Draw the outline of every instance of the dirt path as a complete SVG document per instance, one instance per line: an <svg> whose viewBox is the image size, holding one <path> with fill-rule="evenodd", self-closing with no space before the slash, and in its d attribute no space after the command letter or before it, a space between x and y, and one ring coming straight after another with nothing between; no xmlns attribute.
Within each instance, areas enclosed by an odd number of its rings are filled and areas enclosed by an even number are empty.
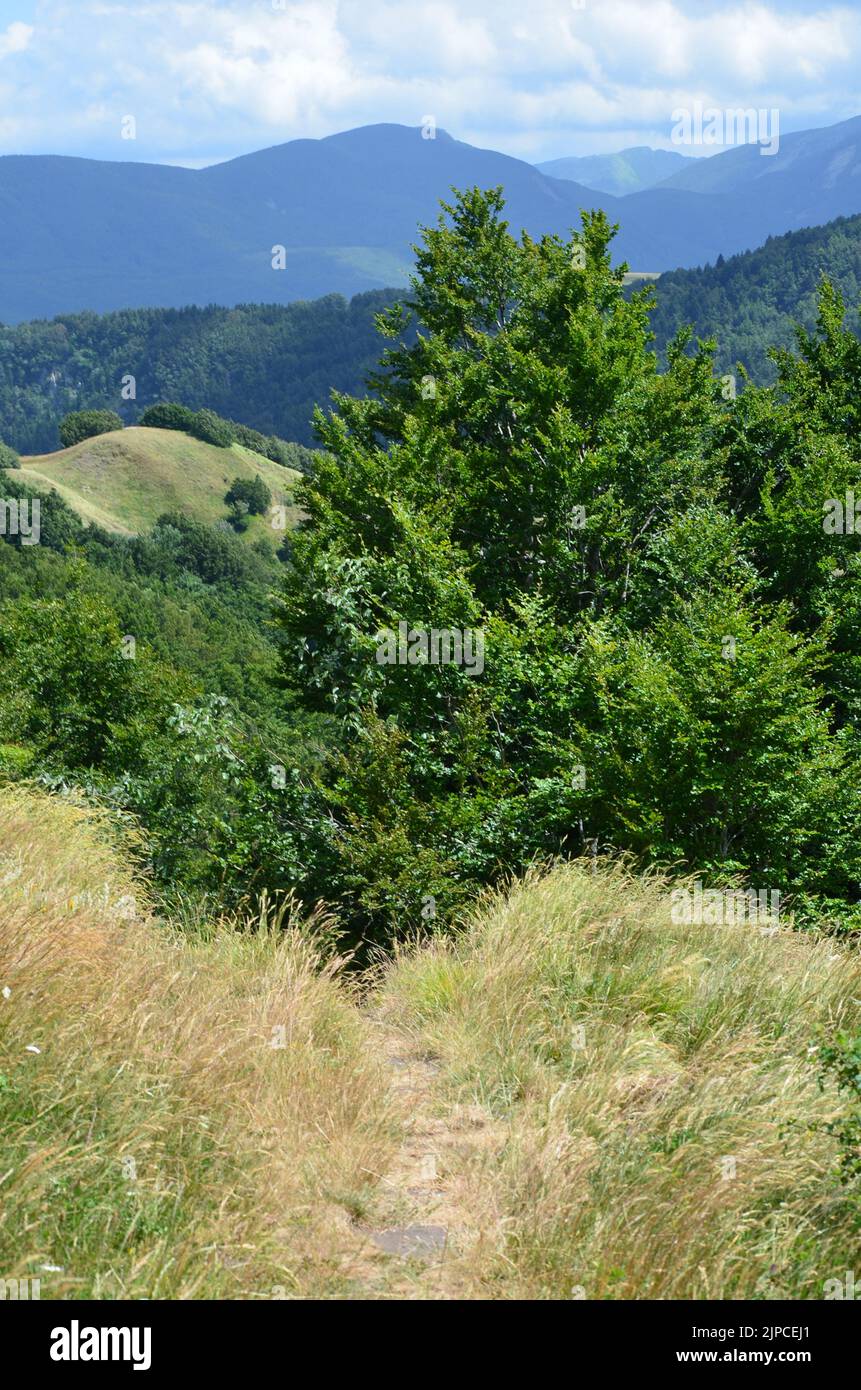
<svg viewBox="0 0 861 1390"><path fill-rule="evenodd" d="M403 1140L392 1165L379 1184L378 1200L370 1220L355 1226L361 1241L356 1277L369 1298L449 1299L482 1296L475 1281L477 1247L495 1237L493 1215L487 1210L486 1187L481 1180L482 1166L502 1142L498 1125L482 1107L453 1104L444 1096L439 1063L420 1054L412 1040L382 1023L378 1023L378 1044L381 1061L391 1074L390 1090L393 1109L402 1127Z"/></svg>

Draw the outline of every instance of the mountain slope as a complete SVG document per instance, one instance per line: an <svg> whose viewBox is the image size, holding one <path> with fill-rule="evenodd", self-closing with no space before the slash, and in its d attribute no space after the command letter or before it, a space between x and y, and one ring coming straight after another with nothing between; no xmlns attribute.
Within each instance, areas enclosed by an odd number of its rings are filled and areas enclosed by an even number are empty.
<svg viewBox="0 0 861 1390"><path fill-rule="evenodd" d="M348 294L407 281L418 223L437 220L439 199L448 196L452 185L504 183L511 202L512 221L536 234L578 225L580 206L594 202L594 195L571 184L547 179L527 163L457 142L440 130L434 140L423 140L417 128L373 126L316 141L298 140L202 170L48 157L0 158L0 322L85 309L100 311L131 306L290 301L334 292ZM273 270L272 247L287 247L286 269Z"/></svg>
<svg viewBox="0 0 861 1390"><path fill-rule="evenodd" d="M856 185L861 175L861 115L832 126L782 135L775 155L762 154L757 144L744 144L709 158L692 160L663 181L662 187L702 193L735 193L745 189L749 192L759 184L762 193L776 180L775 187L780 187L783 176L790 175L797 189L817 189L824 193L840 184Z"/></svg>
<svg viewBox="0 0 861 1390"><path fill-rule="evenodd" d="M452 187L503 185L510 224L516 232L569 234L584 208L601 207L622 227L613 252L637 271L662 271L754 248L768 236L861 211L861 181L856 154L859 122L783 138L778 155L768 159L751 147L696 161L662 184L621 198L547 175L526 162L457 141L442 131L426 141L419 130L395 125L370 126L318 140L297 140L201 170L51 157L0 158L0 321L8 322L81 310L105 311L128 306L288 302L334 292L347 294L406 282L419 225L437 222L439 199L449 199ZM286 247L285 269L273 269L273 247Z"/></svg>
<svg viewBox="0 0 861 1390"><path fill-rule="evenodd" d="M581 208L602 207L621 230L612 252L636 271L663 271L753 249L768 237L861 211L860 117L828 129L785 135L775 156L765 158L754 145L693 161L658 185L620 198L546 173L513 157L478 149L439 131L432 140L403 125L373 125L320 140L297 140L201 170L51 157L0 157L0 322L83 310L105 311L122 307L191 304L285 303L333 292L349 294L406 283L419 227L438 220L438 203L455 188L503 186L510 228L535 236L579 227ZM273 267L273 246L287 249L284 271Z"/></svg>
<svg viewBox="0 0 861 1390"><path fill-rule="evenodd" d="M145 407L169 399L197 410L207 406L224 417L308 446L314 442L310 422L315 404L327 405L331 389L360 394L367 374L377 362L383 342L375 327L375 314L391 302L392 295L377 291L346 300L336 295L288 305L245 305L238 308L136 309L100 316L88 313L0 328L0 438L24 454L46 453L57 446L59 421L70 411L82 408L115 409L127 425L136 423ZM136 400L120 400L122 380L129 373L136 379Z"/></svg>
<svg viewBox="0 0 861 1390"><path fill-rule="evenodd" d="M288 527L295 516L291 503L292 485L297 475L239 445L221 449L177 431L134 427L89 439L57 453L23 459L19 477L39 487L53 486L82 518L117 533L137 533L149 529L164 512L177 511L209 525L229 517L223 498L235 477L252 479L258 474L270 489L273 503L286 506ZM274 547L281 542L283 532L271 529L266 517L253 517L244 536L250 541L267 538Z"/></svg>
<svg viewBox="0 0 861 1390"><path fill-rule="evenodd" d="M539 170L550 177L572 180L586 187L619 196L643 190L667 179L682 168L690 157L674 151L658 150L645 146L627 148L615 154L559 158L537 164Z"/></svg>
<svg viewBox="0 0 861 1390"><path fill-rule="evenodd" d="M857 310L861 301L861 215L772 239L756 251L731 258L723 264L692 270L679 270L662 275L657 283L657 306L651 321L661 350L681 325L691 323L700 337L716 336L718 343L717 366L731 372L740 361L760 383L774 378L774 368L767 356L768 347L794 345L793 324L799 321L810 329L815 321L818 287L824 274L842 291L849 311L848 322L857 333L861 324Z"/></svg>

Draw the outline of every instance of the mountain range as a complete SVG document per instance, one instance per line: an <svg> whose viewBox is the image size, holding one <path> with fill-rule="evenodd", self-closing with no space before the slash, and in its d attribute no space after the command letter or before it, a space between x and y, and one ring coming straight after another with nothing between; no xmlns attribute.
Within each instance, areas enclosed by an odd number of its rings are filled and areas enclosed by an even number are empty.
<svg viewBox="0 0 861 1390"><path fill-rule="evenodd" d="M509 222L516 232L566 234L579 224L580 209L601 206L621 228L614 252L635 270L654 272L701 265L761 245L768 237L861 211L861 116L835 126L782 137L778 154L765 158L757 146L743 146L708 158L688 159L662 183L622 196L596 190L494 151L478 149L438 130L434 139L423 139L421 130L397 125L368 126L319 140L297 140L199 170L132 162L121 163L53 156L0 157L0 323L84 310L102 312L125 307L289 302L335 292L346 295L407 282L418 226L436 221L439 202L453 187L503 185ZM273 267L277 247L285 248L284 270Z"/></svg>
<svg viewBox="0 0 861 1390"><path fill-rule="evenodd" d="M678 152L639 146L625 149L613 154L558 158L535 165L541 172L553 178L572 180L588 188L620 196L646 189L664 181L682 168L690 157Z"/></svg>

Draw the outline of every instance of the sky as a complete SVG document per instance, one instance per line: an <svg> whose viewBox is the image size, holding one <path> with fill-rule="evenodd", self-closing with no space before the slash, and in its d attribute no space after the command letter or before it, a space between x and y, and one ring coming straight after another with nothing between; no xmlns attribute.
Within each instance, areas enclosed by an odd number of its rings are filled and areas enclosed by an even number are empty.
<svg viewBox="0 0 861 1390"><path fill-rule="evenodd" d="M780 111L780 133L830 124L861 113L861 0L764 0L760 3L706 0L0 0L0 154L45 153L203 165L295 138L316 138L384 120L418 127L429 117L456 138L535 162L560 156L610 152L634 144L673 149L674 112L683 109L752 107ZM714 153L702 146L684 153Z"/></svg>

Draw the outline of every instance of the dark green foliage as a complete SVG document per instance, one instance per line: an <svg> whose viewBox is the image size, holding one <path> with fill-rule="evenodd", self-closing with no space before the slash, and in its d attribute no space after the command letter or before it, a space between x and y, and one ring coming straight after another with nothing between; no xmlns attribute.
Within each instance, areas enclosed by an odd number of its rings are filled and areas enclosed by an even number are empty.
<svg viewBox="0 0 861 1390"><path fill-rule="evenodd" d="M20 468L20 457L17 452L8 445L0 441L0 469L13 469Z"/></svg>
<svg viewBox="0 0 861 1390"><path fill-rule="evenodd" d="M259 475L255 475L254 479L235 478L225 496L225 501L229 506L233 506L238 502L245 502L250 515L264 515L271 502L271 494L268 488Z"/></svg>
<svg viewBox="0 0 861 1390"><path fill-rule="evenodd" d="M180 514L164 515L148 535L125 540L85 526L56 493L40 494L17 479L6 493L41 502L42 543L27 550L11 535L0 550L0 777L37 776L54 788L77 784L99 801L140 818L147 834L147 864L163 894L217 894L220 904L234 904L255 885L308 885L304 862L324 863L312 825L303 831L296 815L308 798L299 781L299 769L315 756L306 736L310 721L272 704L276 651L268 631L269 593L280 568L269 552L258 554L220 527L207 527ZM283 788L270 771L288 765ZM122 638L135 637L132 652Z"/></svg>
<svg viewBox="0 0 861 1390"><path fill-rule="evenodd" d="M651 321L661 353L679 329L690 323L699 337L717 340L716 367L722 373L731 373L740 362L759 384L774 382L777 373L769 354L774 347L790 348L794 342L794 325L799 322L810 330L816 320L818 297L824 275L840 290L851 310L847 323L857 334L860 322L855 308L861 301L861 215L767 239L763 246L703 268L669 271L657 281L657 305Z"/></svg>
<svg viewBox="0 0 861 1390"><path fill-rule="evenodd" d="M337 399L338 415L317 420L326 455L298 498L308 518L294 539L282 611L284 683L306 707L338 719L338 744L322 775L337 859L331 885L362 930L380 936L419 925L428 896L442 916L482 885L548 855L589 853L594 846L628 850L642 862L678 863L718 883L738 873L793 898L803 918L821 913L847 928L856 921L861 877L861 793L857 738L846 716L860 707L855 539L822 533L823 502L847 486L858 457L859 345L842 326L843 305L826 289L816 333L799 336L800 356L779 358L780 388L725 399L707 347L688 355L686 333L668 348L666 372L659 374L647 335L651 290L628 297L609 261L611 230L602 216L586 216L577 238L515 242L500 217L501 198L472 191L449 209L449 220L426 232L410 307L422 325L418 341L395 346L374 381L375 399ZM485 639L484 672L472 675L461 665L379 663L380 631L481 628ZM387 332L401 336L409 314L391 311Z"/></svg>
<svg viewBox="0 0 861 1390"><path fill-rule="evenodd" d="M81 542L86 534L94 541L108 538L97 528L87 529L77 515L56 491L45 493L19 478L8 476L3 481L2 494L6 501L16 500L19 504L31 505L38 500L39 506L39 548L63 554L72 546ZM22 548L22 536L0 531L0 539L17 548Z"/></svg>
<svg viewBox="0 0 861 1390"><path fill-rule="evenodd" d="M839 1170L843 1182L856 1188L861 1175L861 1035L852 1035L840 1030L833 1039L823 1041L817 1050L821 1083L833 1082L848 1102L848 1107L838 1120L825 1123L822 1127L839 1142Z"/></svg>
<svg viewBox="0 0 861 1390"><path fill-rule="evenodd" d="M280 463L302 468L296 445L282 443L292 439L307 447L314 442L310 418L316 405L327 401L332 388L359 394L380 352L374 314L392 301L393 291L374 291L347 301L338 295L288 305L248 304L236 308L132 309L104 315L85 313L0 328L0 436L24 454L39 454L56 448L57 426L65 413L80 406L113 408L121 413L126 424L145 423L166 428L189 428L177 422L176 407L158 404L172 401L194 413L205 407L234 423L238 441ZM129 373L136 378L137 400L121 400L121 381ZM244 427L254 432L245 439L237 431ZM149 417L152 406L168 414Z"/></svg>
<svg viewBox="0 0 861 1390"><path fill-rule="evenodd" d="M197 413L187 407L174 402L154 404L143 411L137 423L144 427L170 429L192 434Z"/></svg>
<svg viewBox="0 0 861 1390"><path fill-rule="evenodd" d="M45 497L42 545L0 545L0 632L4 633L0 744L22 752L2 765L77 784L143 823L151 867L162 890L214 894L223 905L264 889L332 902L355 940L380 940L454 917L482 889L538 859L622 849L643 865L673 863L717 885L739 878L779 893L802 925L819 922L846 933L861 922L861 524L844 534L822 527L827 499L844 499L861 478L861 349L833 287L823 286L815 325L775 358L776 386L723 393L710 350L679 334L661 373L648 332L651 290L628 297L609 256L613 232L602 215L588 215L571 239L514 240L502 218L502 195L469 190L423 238L411 300L381 319L391 345L364 398L343 395L316 422L323 448L299 491L304 522L285 544L286 565L242 545L230 532L166 514L148 536L120 540L86 528L57 500ZM254 484L235 482L227 495L236 527L268 502ZM459 661L437 662L418 639L429 631L465 634ZM118 633L136 635L139 665L115 659ZM278 580L283 588L273 625L267 597Z"/></svg>
<svg viewBox="0 0 861 1390"><path fill-rule="evenodd" d="M115 412L107 410L80 410L66 415L59 424L58 431L62 445L67 448L86 439L123 428L123 421Z"/></svg>
<svg viewBox="0 0 861 1390"><path fill-rule="evenodd" d="M195 413L192 433L201 441L223 448L228 448L233 441L234 436L230 425L211 410L205 409Z"/></svg>
<svg viewBox="0 0 861 1390"><path fill-rule="evenodd" d="M313 460L314 451L273 436L268 437L255 430L231 420L223 419L210 410L196 412L176 403L161 403L147 408L138 422L140 426L178 430L220 447L226 447L232 443L238 443L281 465L308 472Z"/></svg>
<svg viewBox="0 0 861 1390"><path fill-rule="evenodd" d="M211 410L194 411L175 402L157 404L146 409L141 416L138 423L144 427L170 429L185 432L203 441L219 447L228 447L235 440L235 431L229 422L222 419Z"/></svg>

